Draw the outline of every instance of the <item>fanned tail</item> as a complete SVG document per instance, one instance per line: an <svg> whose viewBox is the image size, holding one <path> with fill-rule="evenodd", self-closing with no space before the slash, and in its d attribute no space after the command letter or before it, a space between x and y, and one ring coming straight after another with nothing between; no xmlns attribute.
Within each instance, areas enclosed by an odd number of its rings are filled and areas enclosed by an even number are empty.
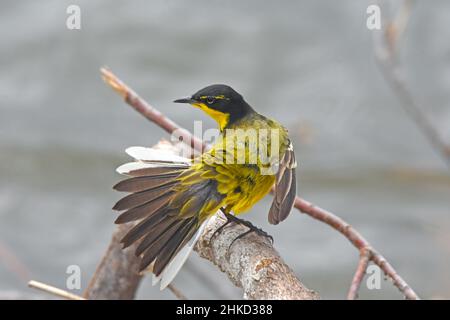
<svg viewBox="0 0 450 320"><path fill-rule="evenodd" d="M210 193L210 183L199 183L190 187L184 193L176 192L182 180L178 179L191 165L190 160L160 150L138 147L131 147L125 151L138 161L123 165L116 170L120 173L130 177L116 184L113 189L131 193L116 203L113 209L123 211L116 219L116 223L125 223L133 221L139 221L125 236L121 241L125 248L139 240L139 244L136 249L136 255L141 257L140 271L147 269L152 270L154 284L161 280L161 289L165 288L174 278L183 265L195 244L206 222L199 214ZM190 211L186 214L187 206Z"/></svg>

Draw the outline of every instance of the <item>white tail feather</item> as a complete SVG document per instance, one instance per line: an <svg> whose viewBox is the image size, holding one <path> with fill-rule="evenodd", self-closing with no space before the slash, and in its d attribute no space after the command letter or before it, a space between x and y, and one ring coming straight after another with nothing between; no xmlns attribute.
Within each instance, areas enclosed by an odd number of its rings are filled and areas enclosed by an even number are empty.
<svg viewBox="0 0 450 320"><path fill-rule="evenodd" d="M135 147L130 147L126 149L126 153L135 159L143 161L152 161L165 162L163 161L172 162L176 162L190 164L190 159L183 157L175 155L172 152L161 149L157 149L141 147L133 146Z"/></svg>
<svg viewBox="0 0 450 320"><path fill-rule="evenodd" d="M132 171L146 168L150 168L162 166L157 164L152 163L138 162L130 162L122 165L117 168L116 171L117 172L121 174L126 175Z"/></svg>
<svg viewBox="0 0 450 320"><path fill-rule="evenodd" d="M120 166L116 169L116 172L123 175L127 175L132 171L148 168L169 167L173 166L174 167L181 166L177 164L163 163L153 163L143 162L137 161L139 162L132 162L126 163Z"/></svg>

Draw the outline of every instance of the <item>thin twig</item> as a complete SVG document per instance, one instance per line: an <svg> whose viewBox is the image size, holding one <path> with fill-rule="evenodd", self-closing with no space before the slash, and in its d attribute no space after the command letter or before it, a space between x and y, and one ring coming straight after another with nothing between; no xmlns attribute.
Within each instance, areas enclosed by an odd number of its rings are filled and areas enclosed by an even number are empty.
<svg viewBox="0 0 450 320"><path fill-rule="evenodd" d="M167 287L175 296L178 300L188 300L186 296L177 288L172 284L169 284Z"/></svg>
<svg viewBox="0 0 450 320"><path fill-rule="evenodd" d="M109 70L105 68L101 68L102 79L111 86L115 91L119 93L126 102L147 119L157 124L168 133L172 134L176 132L178 136L182 139L182 141L196 150L202 152L206 146L203 141L194 136L187 130L181 127L152 106L143 99L132 89L124 83Z"/></svg>
<svg viewBox="0 0 450 320"><path fill-rule="evenodd" d="M409 0L405 0L395 18L384 25L384 29L379 32L374 32L374 48L376 61L385 79L399 99L402 107L415 123L422 132L436 152L450 169L450 145L443 140L438 130L429 119L424 110L417 102L407 84L397 55L399 41L407 25L412 9L413 1Z"/></svg>
<svg viewBox="0 0 450 320"><path fill-rule="evenodd" d="M360 255L360 257L356 272L355 273L351 284L347 298L349 300L353 300L357 298L359 289L367 269L371 256L371 251L366 249L362 249Z"/></svg>
<svg viewBox="0 0 450 320"><path fill-rule="evenodd" d="M386 275L392 279L394 284L403 294L405 298L413 300L420 299L417 295L407 284L381 254L377 252L367 240L355 229L349 224L339 217L332 213L298 197L295 200L294 207L300 211L314 218L327 224L345 236L359 251L366 250L371 253L370 260L380 267Z"/></svg>
<svg viewBox="0 0 450 320"><path fill-rule="evenodd" d="M357 231L346 222L334 214L296 196L294 207L300 211L314 218L327 224L341 233L357 248L359 252L366 249L370 252L371 260L376 264L392 279L394 284L404 295L408 299L420 299L416 294L396 272L383 256L373 249L369 242ZM146 108L150 105L141 98L130 88L120 80L109 70L102 68L101 72L105 81L121 94L125 101L145 116L145 117L153 122L170 134L177 130L182 130L186 136L186 141L194 141L196 138L188 131L180 127L153 107ZM201 150L203 144L201 142L191 144L192 147Z"/></svg>
<svg viewBox="0 0 450 320"><path fill-rule="evenodd" d="M68 300L86 300L86 299L80 296L71 293L66 291L37 281L32 280L28 282L28 286L32 288L38 289L56 296L61 297Z"/></svg>

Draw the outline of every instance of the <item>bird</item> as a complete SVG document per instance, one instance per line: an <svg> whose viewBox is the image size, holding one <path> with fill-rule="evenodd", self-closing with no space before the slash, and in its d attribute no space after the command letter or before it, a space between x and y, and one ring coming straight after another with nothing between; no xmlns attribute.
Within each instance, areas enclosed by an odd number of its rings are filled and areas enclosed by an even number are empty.
<svg viewBox="0 0 450 320"><path fill-rule="evenodd" d="M118 173L128 176L113 187L117 191L130 193L115 203L113 209L121 212L114 223L120 224L132 222L136 223L121 240L124 249L137 242L135 253L140 259L140 272L150 271L153 275L153 285L160 283L161 290L170 284L188 257L210 218L219 212L228 219L222 227L231 222L240 223L249 228L239 238L251 232L256 232L271 238L268 234L256 227L250 222L236 217L248 210L274 188L274 198L268 213L268 222L275 225L287 218L293 206L296 195L296 163L294 149L286 128L276 121L259 114L244 100L243 96L228 85L214 84L201 89L189 97L175 100L174 103L186 103L203 111L218 123L219 137L209 150L192 159L172 154L166 151L143 147L130 147L125 151L135 160L117 168Z"/></svg>

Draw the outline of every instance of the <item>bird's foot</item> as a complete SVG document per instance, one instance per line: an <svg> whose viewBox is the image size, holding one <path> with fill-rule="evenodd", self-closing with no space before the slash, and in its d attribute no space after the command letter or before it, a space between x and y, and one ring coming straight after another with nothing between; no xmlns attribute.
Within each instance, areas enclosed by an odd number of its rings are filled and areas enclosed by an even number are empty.
<svg viewBox="0 0 450 320"><path fill-rule="evenodd" d="M262 236L269 239L272 244L273 244L273 237L266 232L260 228L259 228L254 225L249 221L242 219L238 218L235 216L231 214L224 211L223 212L223 213L227 221L216 230L215 230L210 239L211 239L221 232L225 227L231 223L234 223L242 225L250 229L246 231L241 234L234 239L233 240L229 246L230 249L233 244L234 244L234 242L244 237L253 232L255 232L257 235Z"/></svg>
<svg viewBox="0 0 450 320"><path fill-rule="evenodd" d="M240 224L250 229L246 231L238 236L234 239L233 240L229 246L229 249L234 243L234 242L244 237L253 232L260 236L262 236L269 239L272 244L273 244L273 237L266 232L260 228L259 228L254 225L249 221L242 219L236 217L232 215L229 215L232 217L228 217L226 218L237 224Z"/></svg>

